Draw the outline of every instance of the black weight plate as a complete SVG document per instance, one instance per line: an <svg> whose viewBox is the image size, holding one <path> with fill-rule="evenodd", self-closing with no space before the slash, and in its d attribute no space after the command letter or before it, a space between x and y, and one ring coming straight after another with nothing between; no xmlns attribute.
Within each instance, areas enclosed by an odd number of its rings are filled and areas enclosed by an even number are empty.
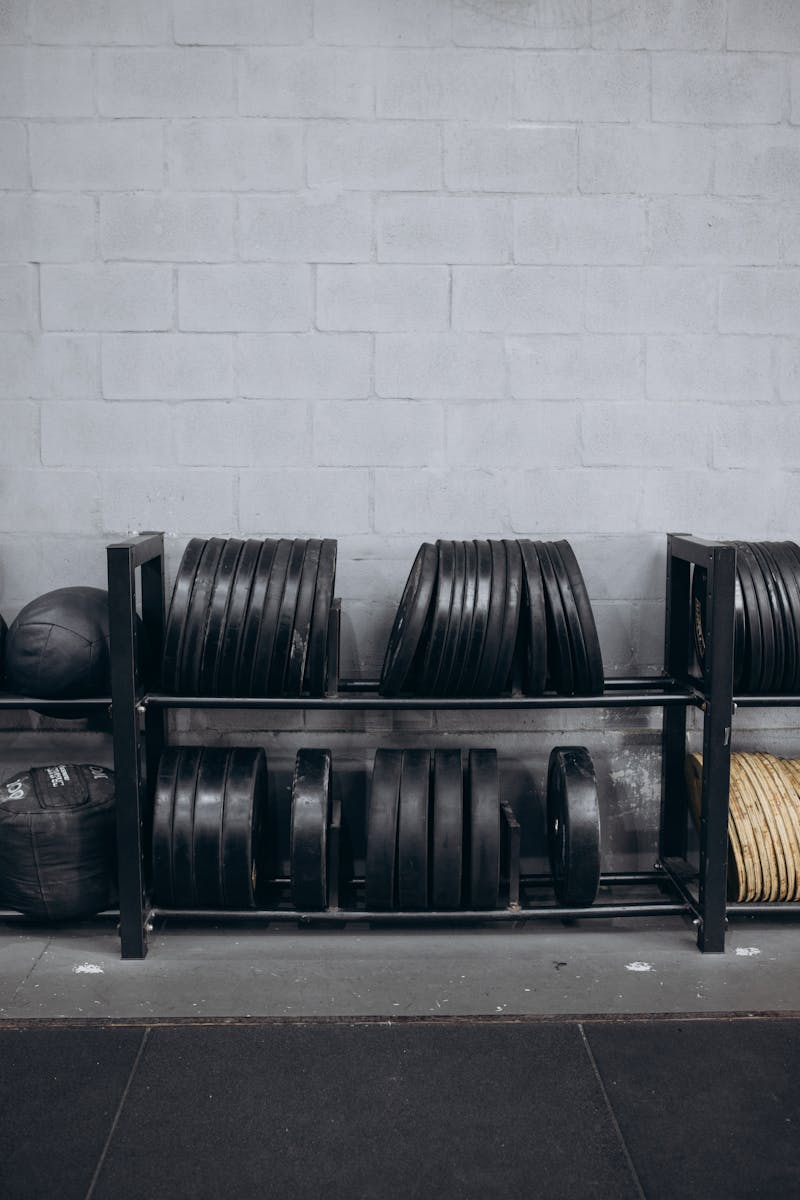
<svg viewBox="0 0 800 1200"><path fill-rule="evenodd" d="M172 859L173 903L176 908L189 908L195 905L193 866L194 813L197 777L201 759L202 749L198 747L186 747L181 750L176 781L172 828Z"/></svg>
<svg viewBox="0 0 800 1200"><path fill-rule="evenodd" d="M449 911L461 907L463 874L464 832L464 795L461 750L436 750L433 756L431 868L431 905L435 911Z"/></svg>
<svg viewBox="0 0 800 1200"><path fill-rule="evenodd" d="M236 696L238 666L251 590L263 543L256 539L248 539L244 544L231 585L230 602L223 630L217 678L217 694L221 696Z"/></svg>
<svg viewBox="0 0 800 1200"><path fill-rule="evenodd" d="M518 651L522 657L524 690L529 695L541 695L545 690L547 679L547 658L548 650L545 596L540 561L535 544L527 539L519 539L518 544L522 560L523 572L523 600Z"/></svg>
<svg viewBox="0 0 800 1200"><path fill-rule="evenodd" d="M800 692L800 548L790 541L772 544L773 553L780 565L789 600L797 664L795 678L791 689L794 694Z"/></svg>
<svg viewBox="0 0 800 1200"><path fill-rule="evenodd" d="M5 645L8 628L7 623L0 614L0 682L4 679L5 671Z"/></svg>
<svg viewBox="0 0 800 1200"><path fill-rule="evenodd" d="M201 662L211 599L217 568L227 539L212 537L206 543L198 567L187 614L185 637L181 654L179 676L182 694L189 696L197 695Z"/></svg>
<svg viewBox="0 0 800 1200"><path fill-rule="evenodd" d="M477 593L477 549L474 541L464 541L462 545L464 550L464 587L457 639L452 665L448 679L442 683L443 694L450 696L459 696L461 679L464 669L467 656Z"/></svg>
<svg viewBox="0 0 800 1200"><path fill-rule="evenodd" d="M777 602L782 639L783 661L783 670L778 689L783 694L789 693L793 690L797 667L797 650L794 632L794 623L788 591L781 569L769 543L758 543L758 550L769 574L771 585L770 594Z"/></svg>
<svg viewBox="0 0 800 1200"><path fill-rule="evenodd" d="M502 647L502 640L504 629L507 580L507 564L504 542L497 540L489 540L492 579L491 577L490 599L482 653L473 690L475 695L483 696L492 694L492 687L498 666L498 661Z"/></svg>
<svg viewBox="0 0 800 1200"><path fill-rule="evenodd" d="M207 747L203 749L197 777L194 806L193 857L194 901L200 907L220 907L223 903L221 884L222 824L226 780L230 754L227 749Z"/></svg>
<svg viewBox="0 0 800 1200"><path fill-rule="evenodd" d="M547 804L548 849L556 896L563 905L590 906L596 898L600 876L600 826L599 807L594 769L588 750L583 747L560 747L551 752L548 765Z"/></svg>
<svg viewBox="0 0 800 1200"><path fill-rule="evenodd" d="M320 554L317 575L308 654L307 658L305 686L310 696L322 696L326 691L328 668L328 640L330 612L333 600L337 554L337 541L333 539L323 539Z"/></svg>
<svg viewBox="0 0 800 1200"><path fill-rule="evenodd" d="M776 665L776 641L769 595L764 577L759 563L749 543L737 543L737 551L748 564L756 601L761 633L761 647L762 655L761 674L757 689L761 693L772 692Z"/></svg>
<svg viewBox="0 0 800 1200"><path fill-rule="evenodd" d="M496 750L470 750L468 762L469 812L469 853L470 905L475 910L495 909L498 904L500 881L500 803L498 766Z"/></svg>
<svg viewBox="0 0 800 1200"><path fill-rule="evenodd" d="M377 749L375 756L371 785L368 816L365 881L365 903L368 911L392 911L395 907L396 885L396 858L400 784L402 765L402 750Z"/></svg>
<svg viewBox="0 0 800 1200"><path fill-rule="evenodd" d="M222 826L221 890L225 907L235 909L246 909L254 906L265 851L262 832L265 825L268 800L268 778L266 757L262 748L232 748L225 786Z"/></svg>
<svg viewBox="0 0 800 1200"><path fill-rule="evenodd" d="M174 583L165 629L162 659L162 682L166 691L178 693L180 688L179 669L184 638L186 620L196 572L207 540L199 538L192 538L185 548Z"/></svg>
<svg viewBox="0 0 800 1200"><path fill-rule="evenodd" d="M258 634L253 655L251 676L246 694L253 696L269 696L269 673L275 642L288 564L295 543L290 539L281 539L277 542L271 564L268 581L263 595ZM255 604L255 589L250 603Z"/></svg>
<svg viewBox="0 0 800 1200"><path fill-rule="evenodd" d="M474 694L483 651L491 600L492 568L492 555L489 541L475 539L477 562L477 575L474 604L468 642L458 686L458 695L469 696Z"/></svg>
<svg viewBox="0 0 800 1200"><path fill-rule="evenodd" d="M601 649L592 607L581 569L569 541L560 540L552 544L559 553L566 572L579 619L587 661L588 673L585 690L587 694L601 694L604 689L604 669Z"/></svg>
<svg viewBox="0 0 800 1200"><path fill-rule="evenodd" d="M399 798L397 878L398 882L398 906L401 911L425 911L428 906L428 863L431 754L426 750L403 750Z"/></svg>
<svg viewBox="0 0 800 1200"><path fill-rule="evenodd" d="M575 687L568 627L555 574L546 543L536 541L535 545L539 559L544 590L547 640L548 683L553 690L559 694L574 694Z"/></svg>
<svg viewBox="0 0 800 1200"><path fill-rule="evenodd" d="M490 695L500 695L508 690L513 660L517 643L522 599L522 562L519 544L514 540L504 540L503 544L506 556L506 590L502 634L495 675L490 686Z"/></svg>
<svg viewBox="0 0 800 1200"><path fill-rule="evenodd" d="M450 610L444 647L438 672L433 687L433 695L446 696L448 692L449 682L456 658L463 609L466 578L466 558L465 543L461 541L453 541L453 584Z"/></svg>
<svg viewBox="0 0 800 1200"><path fill-rule="evenodd" d="M240 696L249 696L255 656L263 619L263 611L266 601L273 559L280 543L274 539L265 539L261 546L250 589L239 643L238 660L236 666L236 680L235 693Z"/></svg>
<svg viewBox="0 0 800 1200"><path fill-rule="evenodd" d="M691 594L691 617L695 652L701 671L705 668L707 629L707 568L694 565L692 569Z"/></svg>
<svg viewBox="0 0 800 1200"><path fill-rule="evenodd" d="M435 545L425 542L420 547L405 586L389 638L382 668L380 690L383 695L397 695L402 689L412 665L427 621L436 582L438 559L438 553Z"/></svg>
<svg viewBox="0 0 800 1200"><path fill-rule="evenodd" d="M294 539L287 566L268 678L268 695L279 696L284 695L284 684L290 651L307 544L304 539Z"/></svg>
<svg viewBox="0 0 800 1200"><path fill-rule="evenodd" d="M588 694L590 685L588 661L581 623L571 586L559 551L555 543L547 543L547 549L558 586L569 635L573 672L574 688L578 694Z"/></svg>
<svg viewBox="0 0 800 1200"><path fill-rule="evenodd" d="M244 543L241 539L229 538L226 543L219 560L210 601L207 626L202 653L198 685L200 696L217 696L218 674L224 634L232 595L232 587Z"/></svg>
<svg viewBox="0 0 800 1200"><path fill-rule="evenodd" d="M786 666L785 645L785 627L779 599L771 567L759 543L748 543L759 567L767 593L771 627L774 639L775 655L772 678L767 687L772 694L781 693Z"/></svg>
<svg viewBox="0 0 800 1200"><path fill-rule="evenodd" d="M738 546L736 552L736 570L742 593L745 623L745 649L742 679L742 687L747 691L753 693L758 692L762 666L762 643L759 611L749 561Z"/></svg>
<svg viewBox="0 0 800 1200"><path fill-rule="evenodd" d="M173 810L180 753L179 747L167 747L162 754L159 763L154 796L152 824L152 870L151 889L155 903L164 906L173 906L172 851L172 836Z"/></svg>
<svg viewBox="0 0 800 1200"><path fill-rule="evenodd" d="M322 544L321 539L309 539L306 544L302 573L300 583L284 684L284 695L298 697L302 694L309 645L318 570Z"/></svg>
<svg viewBox="0 0 800 1200"><path fill-rule="evenodd" d="M452 607L455 573L455 542L446 540L437 540L437 571L436 586L430 612L430 623L426 631L424 654L424 660L417 688L420 695L435 695L435 685L440 673L446 642Z"/></svg>
<svg viewBox="0 0 800 1200"><path fill-rule="evenodd" d="M331 801L331 753L326 750L300 750L296 757L291 796L291 816L290 849L292 902L297 909L303 911L322 911L328 907L327 843Z"/></svg>

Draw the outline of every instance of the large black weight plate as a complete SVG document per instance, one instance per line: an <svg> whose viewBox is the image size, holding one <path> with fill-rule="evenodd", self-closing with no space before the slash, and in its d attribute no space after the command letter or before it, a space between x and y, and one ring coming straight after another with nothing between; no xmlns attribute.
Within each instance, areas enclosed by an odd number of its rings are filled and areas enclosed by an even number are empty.
<svg viewBox="0 0 800 1200"><path fill-rule="evenodd" d="M265 852L262 833L265 824L268 799L268 780L266 756L261 748L235 748L231 750L225 787L222 827L221 887L225 908L245 909L254 907Z"/></svg>
<svg viewBox="0 0 800 1200"><path fill-rule="evenodd" d="M463 542L465 561L464 571L465 575L463 598L457 640L452 665L448 679L443 685L443 694L454 696L459 695L467 656L472 627L472 623L477 595L477 548L475 542L471 540Z"/></svg>
<svg viewBox="0 0 800 1200"><path fill-rule="evenodd" d="M267 596L273 559L280 543L273 539L265 539L261 546L250 589L239 643L238 660L236 666L236 685L235 692L240 696L249 696L255 657L263 619L263 611Z"/></svg>
<svg viewBox="0 0 800 1200"><path fill-rule="evenodd" d="M224 633L232 595L232 586L239 560L244 544L241 539L230 538L226 542L219 560L210 600L206 632L203 645L198 684L200 696L217 696L218 674Z"/></svg>
<svg viewBox="0 0 800 1200"><path fill-rule="evenodd" d="M290 848L292 901L296 909L303 911L321 911L327 908L328 899L327 852L327 836L330 819L331 793L331 753L326 750L300 750L296 757L292 786Z"/></svg>
<svg viewBox="0 0 800 1200"><path fill-rule="evenodd" d="M263 543L256 539L248 539L242 549L231 586L230 602L223 629L217 678L217 694L221 696L235 696L238 683L237 672L251 590Z"/></svg>
<svg viewBox="0 0 800 1200"><path fill-rule="evenodd" d="M489 542L491 562L491 582L489 606L482 653L474 685L474 694L481 696L492 694L492 687L497 670L504 628L507 581L507 565L505 547L502 541L493 540Z"/></svg>
<svg viewBox="0 0 800 1200"><path fill-rule="evenodd" d="M202 749L198 747L186 747L181 750L175 787L172 828L172 859L173 903L176 908L189 908L195 905L194 877L193 873L194 857L193 852L195 797L197 778L201 760Z"/></svg>
<svg viewBox="0 0 800 1200"><path fill-rule="evenodd" d="M796 656L796 671L791 690L795 695L800 689L800 548L790 541L771 544L773 554L780 567L786 588L790 607L793 634Z"/></svg>
<svg viewBox="0 0 800 1200"><path fill-rule="evenodd" d="M389 638L382 668L380 690L383 695L397 695L402 689L413 663L427 620L437 577L438 553L435 545L426 542L421 545L406 583Z"/></svg>
<svg viewBox="0 0 800 1200"><path fill-rule="evenodd" d="M337 540L323 538L318 566L308 654L307 658L305 683L306 689L311 696L322 696L326 691L328 668L328 638L330 613L333 600L337 554Z"/></svg>
<svg viewBox="0 0 800 1200"><path fill-rule="evenodd" d="M573 668L574 689L580 694L588 694L590 685L588 661L581 623L569 579L556 543L547 543L547 549L558 586L568 630Z"/></svg>
<svg viewBox="0 0 800 1200"><path fill-rule="evenodd" d="M200 538L191 538L185 549L174 582L165 630L162 659L162 682L166 691L178 693L180 689L179 670L185 633L186 619L197 569L207 540Z"/></svg>
<svg viewBox="0 0 800 1200"><path fill-rule="evenodd" d="M365 903L368 911L390 911L395 908L396 892L396 859L400 785L402 766L402 750L378 749L375 754L369 803L367 835L365 882Z"/></svg>
<svg viewBox="0 0 800 1200"><path fill-rule="evenodd" d="M464 800L462 763L460 750L436 750L433 756L431 870L431 905L435 911L448 911L458 909L462 901L464 837Z"/></svg>
<svg viewBox="0 0 800 1200"><path fill-rule="evenodd" d="M535 543L527 539L519 539L518 544L522 560L523 572L523 600L518 651L522 657L524 691L528 695L541 695L546 688L548 647L546 609L541 566Z"/></svg>
<svg viewBox="0 0 800 1200"><path fill-rule="evenodd" d="M470 903L474 910L495 909L498 904L500 880L500 807L499 778L496 750L470 750L468 764L469 814L469 854Z"/></svg>
<svg viewBox="0 0 800 1200"><path fill-rule="evenodd" d="M742 593L745 627L745 647L742 677L742 687L747 691L753 693L758 691L762 668L762 643L759 611L748 558L741 552L741 547L736 547L736 570Z"/></svg>
<svg viewBox="0 0 800 1200"><path fill-rule="evenodd" d="M492 572L492 557L490 543L486 540L475 540L477 560L477 576L474 605L468 643L466 650L463 668L458 687L458 694L466 696L470 696L474 694L483 651L491 600Z"/></svg>
<svg viewBox="0 0 800 1200"><path fill-rule="evenodd" d="M464 600L466 577L465 561L466 557L465 545L464 541L453 541L453 583L450 610L448 618L446 637L439 668L433 687L433 695L447 696L449 683L456 657Z"/></svg>
<svg viewBox="0 0 800 1200"><path fill-rule="evenodd" d="M258 634L253 656L251 677L247 694L258 697L269 695L269 673L276 636L288 564L294 544L291 539L280 539L276 545L262 604ZM255 590L251 602L255 602Z"/></svg>
<svg viewBox="0 0 800 1200"><path fill-rule="evenodd" d="M430 784L431 756L428 750L404 750L402 760L399 801L397 878L398 882L398 906L401 911L425 911L428 906L428 869Z"/></svg>
<svg viewBox="0 0 800 1200"><path fill-rule="evenodd" d="M748 565L755 596L761 635L761 650L762 654L761 673L757 688L759 693L766 693L772 691L776 665L776 638L769 595L764 577L759 563L749 543L736 543L738 554Z"/></svg>
<svg viewBox="0 0 800 1200"><path fill-rule="evenodd" d="M441 670L452 606L455 572L455 542L446 540L438 540L436 544L437 552L437 575L435 592L430 611L430 619L426 634L424 661L418 686L419 693L425 695L435 695L436 683Z"/></svg>
<svg viewBox="0 0 800 1200"><path fill-rule="evenodd" d="M708 621L707 568L695 565L692 572L691 595L691 616L695 651L700 669L704 672L708 633ZM740 573L737 567L735 582L734 617L734 688L738 690L743 679L746 653L746 625L745 610Z"/></svg>
<svg viewBox="0 0 800 1200"><path fill-rule="evenodd" d="M561 540L552 544L560 556L566 572L579 618L587 660L588 674L585 688L586 694L601 694L604 689L604 669L601 649L592 607L581 569L569 541Z"/></svg>
<svg viewBox="0 0 800 1200"><path fill-rule="evenodd" d="M186 620L186 633L181 655L179 678L182 694L189 696L197 695L202 655L212 593L218 565L227 539L212 537L207 542L198 565Z"/></svg>
<svg viewBox="0 0 800 1200"><path fill-rule="evenodd" d="M225 785L230 755L228 749L207 747L203 751L197 778L194 808L193 862L194 895L196 904L201 907L218 907L222 905L221 874L222 822L224 805Z"/></svg>
<svg viewBox="0 0 800 1200"><path fill-rule="evenodd" d="M794 627L788 592L778 563L769 545L765 543L757 543L754 548L761 561L762 569L766 578L772 606L775 626L780 632L780 638L776 639L780 643L783 668L778 680L776 671L777 691L783 694L792 692L797 666L797 652L794 634ZM777 607L777 617L774 616Z"/></svg>
<svg viewBox="0 0 800 1200"><path fill-rule="evenodd" d="M292 545L286 572L271 660L269 668L267 695L280 696L284 694L284 682L287 668L306 549L306 541L302 539L294 539Z"/></svg>
<svg viewBox="0 0 800 1200"><path fill-rule="evenodd" d="M173 810L177 777L181 751L176 747L167 747L162 753L159 763L154 796L152 824L152 868L151 889L154 900L157 904L169 907L174 905L173 892L172 840Z"/></svg>
<svg viewBox="0 0 800 1200"><path fill-rule="evenodd" d="M322 545L321 539L309 539L306 544L305 552L287 664L284 686L284 692L286 696L299 697L302 693L309 644L318 570Z"/></svg>
<svg viewBox="0 0 800 1200"><path fill-rule="evenodd" d="M0 684L3 680L5 675L5 646L8 627L4 618L0 614Z"/></svg>
<svg viewBox="0 0 800 1200"><path fill-rule="evenodd" d="M750 550L759 567L767 594L771 628L774 641L774 661L772 678L766 685L768 690L775 695L781 692L785 670L785 643L784 622L776 587L771 568L759 543L749 543Z"/></svg>
<svg viewBox="0 0 800 1200"><path fill-rule="evenodd" d="M548 849L556 896L562 905L590 906L596 898L600 877L600 826L599 807L594 767L588 751L585 747L559 747L551 752L548 768L547 805Z"/></svg>
<svg viewBox="0 0 800 1200"><path fill-rule="evenodd" d="M508 690L513 660L517 643L522 599L522 562L520 549L516 540L504 540L503 544L506 556L506 590L502 633L495 674L489 689L491 695L500 695Z"/></svg>
<svg viewBox="0 0 800 1200"><path fill-rule="evenodd" d="M539 559L544 589L547 632L547 646L548 680L551 687L558 694L574 694L575 684L568 628L557 580L551 561L547 544L543 542L535 542Z"/></svg>

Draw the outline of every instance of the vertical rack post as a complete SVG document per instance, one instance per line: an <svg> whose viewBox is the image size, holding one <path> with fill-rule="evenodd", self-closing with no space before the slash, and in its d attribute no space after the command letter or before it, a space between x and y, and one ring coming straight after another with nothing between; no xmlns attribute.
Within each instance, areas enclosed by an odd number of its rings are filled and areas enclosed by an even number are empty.
<svg viewBox="0 0 800 1200"><path fill-rule="evenodd" d="M686 741L686 708L682 706L664 706L662 719L661 808L659 850L660 858L685 858L687 850L687 816L686 791L683 772ZM674 679L684 681L688 672L689 622L689 562L674 555L674 534L669 534L667 549L665 601L665 639L664 660L665 672Z"/></svg>

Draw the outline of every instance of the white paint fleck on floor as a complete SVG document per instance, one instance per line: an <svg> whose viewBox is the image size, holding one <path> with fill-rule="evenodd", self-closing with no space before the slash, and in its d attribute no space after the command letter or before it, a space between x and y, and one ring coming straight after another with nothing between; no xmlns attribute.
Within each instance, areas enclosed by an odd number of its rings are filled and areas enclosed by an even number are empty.
<svg viewBox="0 0 800 1200"><path fill-rule="evenodd" d="M651 963L640 961L635 961L625 965L625 969L632 972L649 972L653 970L653 967Z"/></svg>
<svg viewBox="0 0 800 1200"><path fill-rule="evenodd" d="M761 953L760 949L755 947L737 947L735 951L736 956L743 957L754 957L760 955Z"/></svg>
<svg viewBox="0 0 800 1200"><path fill-rule="evenodd" d="M97 964L88 962L76 965L73 969L75 974L91 974L93 975L104 974L104 968Z"/></svg>

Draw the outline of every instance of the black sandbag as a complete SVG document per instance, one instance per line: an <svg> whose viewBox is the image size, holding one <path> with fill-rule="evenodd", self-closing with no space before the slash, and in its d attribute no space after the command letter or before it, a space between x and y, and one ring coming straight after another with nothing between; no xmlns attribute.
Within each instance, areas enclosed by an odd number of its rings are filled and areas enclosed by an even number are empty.
<svg viewBox="0 0 800 1200"><path fill-rule="evenodd" d="M0 783L0 902L35 919L60 920L87 916L107 908L116 899L116 833L114 779L110 769L90 764L62 764L32 768Z"/></svg>
<svg viewBox="0 0 800 1200"><path fill-rule="evenodd" d="M58 589L40 596L22 609L8 630L5 659L8 689L24 695L52 699L69 699L108 695L110 689L108 593L95 587L78 586Z"/></svg>

